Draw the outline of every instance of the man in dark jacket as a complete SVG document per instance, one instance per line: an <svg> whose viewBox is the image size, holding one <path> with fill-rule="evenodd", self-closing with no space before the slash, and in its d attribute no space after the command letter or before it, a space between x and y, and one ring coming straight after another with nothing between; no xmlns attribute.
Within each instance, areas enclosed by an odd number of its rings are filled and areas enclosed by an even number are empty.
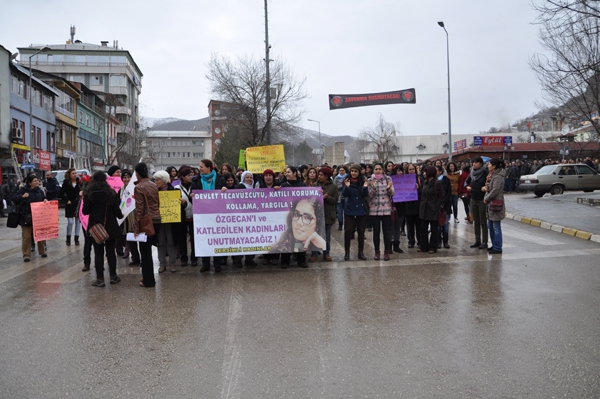
<svg viewBox="0 0 600 399"><path fill-rule="evenodd" d="M485 193L481 190L485 185L488 172L481 157L476 157L473 161L473 166L470 174L466 181L466 189L471 192L471 208L474 220L474 231L476 239L476 242L470 246L472 248L487 249L487 243L488 233L486 213L486 205L483 200Z"/></svg>
<svg viewBox="0 0 600 399"><path fill-rule="evenodd" d="M46 179L43 185L46 193L46 198L49 200L54 200L58 198L60 191L60 186L57 180L53 175L51 171L47 171L46 174Z"/></svg>

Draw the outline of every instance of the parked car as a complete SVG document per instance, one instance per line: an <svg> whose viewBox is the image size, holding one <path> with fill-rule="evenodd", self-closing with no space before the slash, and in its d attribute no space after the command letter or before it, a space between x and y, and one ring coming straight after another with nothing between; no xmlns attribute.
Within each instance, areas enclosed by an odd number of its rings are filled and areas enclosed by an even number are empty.
<svg viewBox="0 0 600 399"><path fill-rule="evenodd" d="M533 174L520 176L520 188L523 190L532 190L537 197L541 197L548 192L553 195L561 194L565 191L577 191L592 192L600 189L600 175L586 164L557 164L557 165L545 165Z"/></svg>

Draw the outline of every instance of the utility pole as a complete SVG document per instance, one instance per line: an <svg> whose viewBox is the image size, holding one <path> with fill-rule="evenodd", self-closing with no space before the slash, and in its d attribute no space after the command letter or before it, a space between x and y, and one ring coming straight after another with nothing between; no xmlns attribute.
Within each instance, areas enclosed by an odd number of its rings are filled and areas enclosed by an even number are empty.
<svg viewBox="0 0 600 399"><path fill-rule="evenodd" d="M266 125L265 125L267 136L267 141L269 145L272 144L271 130L270 117L271 110L270 75L269 69L270 57L270 48L268 34L268 15L267 0L264 1L265 15L265 56L266 78L265 96L266 100Z"/></svg>

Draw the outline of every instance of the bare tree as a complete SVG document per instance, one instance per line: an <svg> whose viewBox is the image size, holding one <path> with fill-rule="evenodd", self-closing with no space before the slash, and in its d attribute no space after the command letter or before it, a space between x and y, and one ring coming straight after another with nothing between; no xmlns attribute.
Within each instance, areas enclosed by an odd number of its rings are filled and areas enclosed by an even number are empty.
<svg viewBox="0 0 600 399"><path fill-rule="evenodd" d="M359 139L368 143L372 153L375 152L375 159L380 162L388 161L393 159L400 149L396 140L396 136L401 133L395 125L385 120L380 113L378 123L373 127L365 127L359 134Z"/></svg>
<svg viewBox="0 0 600 399"><path fill-rule="evenodd" d="M225 57L213 54L208 64L208 72L206 76L211 86L211 92L217 99L233 105L226 108L224 116L237 127L237 134L245 136L245 140L250 145L257 145L265 143L267 139L266 123L270 121L273 137L281 139L287 133L293 131L292 126L300 121L304 111L300 108L302 102L307 96L303 88L305 80L296 79L289 68L281 61L272 61L270 66L271 94L271 110L269 115L266 114L266 80L264 64L262 60L257 60L251 57L240 57L234 62Z"/></svg>
<svg viewBox="0 0 600 399"><path fill-rule="evenodd" d="M531 58L530 65L535 72L542 87L544 99L552 106L558 107L564 114L564 118L569 120L572 128L587 127L593 130L592 138L600 137L600 125L596 114L600 108L600 43L598 39L600 32L600 10L598 1L574 0L547 0L533 6L539 13L538 22L541 26L539 37L541 45L549 52L549 56L538 54Z"/></svg>

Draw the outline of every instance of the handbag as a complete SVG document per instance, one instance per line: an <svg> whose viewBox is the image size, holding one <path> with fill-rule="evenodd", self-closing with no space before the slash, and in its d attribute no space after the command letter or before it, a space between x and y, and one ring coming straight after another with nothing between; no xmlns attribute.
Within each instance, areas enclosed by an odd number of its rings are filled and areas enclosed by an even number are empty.
<svg viewBox="0 0 600 399"><path fill-rule="evenodd" d="M8 214L7 221L7 227L10 228L14 228L18 227L18 225L22 203L17 206L14 206Z"/></svg>
<svg viewBox="0 0 600 399"><path fill-rule="evenodd" d="M88 231L90 235L95 241L98 244L103 244L110 237L104 225L106 224L107 210L108 202L106 205L105 212L104 224L98 223L90 227L89 227Z"/></svg>
<svg viewBox="0 0 600 399"><path fill-rule="evenodd" d="M444 208L444 205L442 204L441 208L438 212L438 226L441 227L445 225L447 221L447 213ZM437 182L434 182L434 187L436 199L438 198L437 195Z"/></svg>
<svg viewBox="0 0 600 399"><path fill-rule="evenodd" d="M492 200L488 205L489 210L492 211L502 211L504 205L504 201L501 199L495 199L497 200Z"/></svg>
<svg viewBox="0 0 600 399"><path fill-rule="evenodd" d="M151 237L155 235L155 231L152 216L148 213L148 209L147 198L144 194L145 205L146 209L146 214L142 216L142 217L139 222L139 231L145 233L147 237Z"/></svg>
<svg viewBox="0 0 600 399"><path fill-rule="evenodd" d="M443 204L442 207L440 211L438 213L438 226L440 227L444 226L447 222L447 213L445 210Z"/></svg>

